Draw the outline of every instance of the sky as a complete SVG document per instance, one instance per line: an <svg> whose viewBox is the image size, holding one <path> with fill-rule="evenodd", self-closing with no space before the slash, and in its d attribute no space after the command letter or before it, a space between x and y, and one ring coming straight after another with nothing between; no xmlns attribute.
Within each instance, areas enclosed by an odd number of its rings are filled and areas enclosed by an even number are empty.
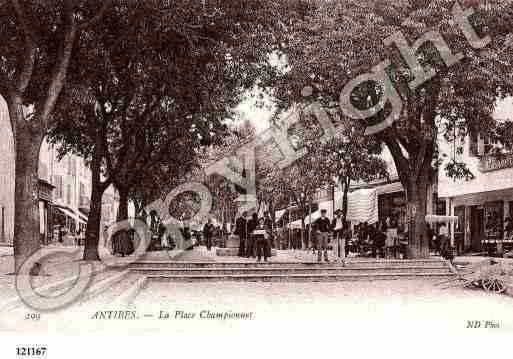
<svg viewBox="0 0 513 359"><path fill-rule="evenodd" d="M242 119L248 119L252 122L256 129L258 134L269 127L269 120L273 113L273 109L272 100L268 97L264 99L265 106L262 108L257 106L258 96L257 94L251 94L237 107L237 111ZM513 98L508 98L498 104L495 113L495 118L505 120L513 120Z"/></svg>
<svg viewBox="0 0 513 359"><path fill-rule="evenodd" d="M237 111L241 119L246 119L250 120L255 127L258 133L260 133L266 129L271 125L269 121L272 116L274 111L274 107L272 103L272 100L267 97L263 99L264 105L263 107L257 105L258 100L258 93L252 93L237 107Z"/></svg>
<svg viewBox="0 0 513 359"><path fill-rule="evenodd" d="M500 119L506 119L513 120L513 98L509 98L499 104L496 110L495 114L495 118Z"/></svg>

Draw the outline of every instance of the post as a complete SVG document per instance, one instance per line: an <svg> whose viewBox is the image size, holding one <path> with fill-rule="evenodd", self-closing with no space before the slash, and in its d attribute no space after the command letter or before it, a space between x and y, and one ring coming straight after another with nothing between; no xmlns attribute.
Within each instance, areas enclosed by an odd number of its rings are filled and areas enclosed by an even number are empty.
<svg viewBox="0 0 513 359"><path fill-rule="evenodd" d="M311 216L312 213L311 208L311 201L309 201L309 225L308 238L308 242L311 246L312 243L311 236L312 225ZM307 248L306 248L307 250L309 249Z"/></svg>
<svg viewBox="0 0 513 359"><path fill-rule="evenodd" d="M289 219L288 222L288 246L292 246L293 247L292 243L291 232L291 225L290 227L291 219L290 207L289 205L288 214Z"/></svg>
<svg viewBox="0 0 513 359"><path fill-rule="evenodd" d="M454 233L455 227L455 221L453 220L451 220L450 225L450 242L451 248L453 248L455 243L455 237ZM450 210L450 215L453 216L454 216L454 202L452 198L449 198Z"/></svg>
<svg viewBox="0 0 513 359"><path fill-rule="evenodd" d="M1 242L5 242L5 208L2 204L1 209L1 236L0 240Z"/></svg>
<svg viewBox="0 0 513 359"><path fill-rule="evenodd" d="M335 212L335 185L332 185L331 190L332 188L332 194L331 192L332 200L332 219L334 218Z"/></svg>

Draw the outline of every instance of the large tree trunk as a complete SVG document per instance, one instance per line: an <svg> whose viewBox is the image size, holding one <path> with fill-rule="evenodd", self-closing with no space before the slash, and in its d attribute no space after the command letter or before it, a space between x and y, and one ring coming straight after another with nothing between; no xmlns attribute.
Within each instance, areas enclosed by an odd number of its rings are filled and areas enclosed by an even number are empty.
<svg viewBox="0 0 513 359"><path fill-rule="evenodd" d="M101 220L102 198L105 189L101 185L101 184L93 180L92 186L91 201L86 233L86 239L83 258L84 260L93 261L100 260L98 248L99 244L101 227L100 229Z"/></svg>
<svg viewBox="0 0 513 359"><path fill-rule="evenodd" d="M120 254L124 256L132 254L134 249L132 239L127 228L123 227L114 236L114 252ZM119 204L117 216L117 222L121 222L128 219L128 192L125 188L117 187L119 194Z"/></svg>
<svg viewBox="0 0 513 359"><path fill-rule="evenodd" d="M18 272L24 261L40 248L39 211L38 199L39 195L38 173L39 153L43 137L43 130L32 127L30 122L26 122L23 118L22 107L18 106L18 111L11 111L10 116L14 116L13 122L16 127L15 131L16 135L15 142L16 161L15 168L15 196L14 243L15 271Z"/></svg>
<svg viewBox="0 0 513 359"><path fill-rule="evenodd" d="M86 235L85 234L86 239L83 258L84 260L93 261L100 260L98 248L100 237L100 232L102 201L103 194L107 187L107 183L102 183L101 178L101 162L103 157L101 153L100 147L96 144L94 151L91 167L92 173L92 178L91 182L92 186L90 209L87 226Z"/></svg>
<svg viewBox="0 0 513 359"><path fill-rule="evenodd" d="M123 221L128 219L128 192L122 188L118 188L119 196L119 205L117 215L117 220L118 222Z"/></svg>
<svg viewBox="0 0 513 359"><path fill-rule="evenodd" d="M408 258L429 258L429 238L427 237L425 217L427 210L427 191L429 184L427 176L420 175L417 181L411 181L405 186L406 190L407 212L406 220L408 227L408 236L409 240L408 249L406 254Z"/></svg>
<svg viewBox="0 0 513 359"><path fill-rule="evenodd" d="M345 178L344 180L343 178L343 190L342 209L342 218L346 221L347 221L348 203L348 195L350 183L350 179L349 178Z"/></svg>
<svg viewBox="0 0 513 359"><path fill-rule="evenodd" d="M432 168L431 164L434 151L434 142L424 142L425 150L418 153L409 153L410 159L404 156L399 144L395 138L389 136L385 133L385 142L393 157L402 184L405 190L407 206L406 221L408 228L408 246L406 256L411 259L420 258L427 258L429 255L429 239L427 238L425 217L427 210L427 191L432 179Z"/></svg>

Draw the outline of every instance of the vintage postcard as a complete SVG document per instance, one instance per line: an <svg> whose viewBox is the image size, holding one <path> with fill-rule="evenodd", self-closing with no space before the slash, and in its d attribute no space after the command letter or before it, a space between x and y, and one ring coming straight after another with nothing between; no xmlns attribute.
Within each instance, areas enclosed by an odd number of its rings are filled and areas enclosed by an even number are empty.
<svg viewBox="0 0 513 359"><path fill-rule="evenodd" d="M1 0L0 15L0 356L4 358L160 357L173 355L386 356L506 355L513 328L513 0Z"/></svg>

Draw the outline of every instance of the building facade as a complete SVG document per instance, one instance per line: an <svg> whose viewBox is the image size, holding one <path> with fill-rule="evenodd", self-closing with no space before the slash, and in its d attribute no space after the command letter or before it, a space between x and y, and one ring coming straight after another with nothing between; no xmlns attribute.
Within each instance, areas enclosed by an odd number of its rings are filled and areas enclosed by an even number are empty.
<svg viewBox="0 0 513 359"><path fill-rule="evenodd" d="M458 161L466 163L474 178L467 180L456 180L448 177L442 167L439 173L439 197L445 201L445 214L457 216L458 220L451 229L456 244L466 251L502 250L506 247L510 247L513 243L513 238L504 232L504 226L507 219L513 217L513 154L505 154L499 157L492 155L492 149L499 145L491 143L486 137L476 133L467 137L457 145L441 142L440 147L447 156L446 162L454 158ZM455 151L455 146L462 146L463 151Z"/></svg>
<svg viewBox="0 0 513 359"><path fill-rule="evenodd" d="M13 239L14 225L14 180L15 170L14 143L11 125L9 119L7 105L0 95L0 185L0 242L8 243L12 243Z"/></svg>
<svg viewBox="0 0 513 359"><path fill-rule="evenodd" d="M71 236L75 236L79 231L85 233L90 203L91 189L91 172L84 160L80 157L69 153L59 160L56 148L45 139L41 147L39 161L39 196L40 230L42 242L46 244L57 241L64 241ZM12 243L14 234L14 192L15 166L14 143L11 126L5 101L0 97L0 151L0 241L7 243ZM115 221L119 199L115 190L111 185L106 191L102 200L102 227Z"/></svg>

